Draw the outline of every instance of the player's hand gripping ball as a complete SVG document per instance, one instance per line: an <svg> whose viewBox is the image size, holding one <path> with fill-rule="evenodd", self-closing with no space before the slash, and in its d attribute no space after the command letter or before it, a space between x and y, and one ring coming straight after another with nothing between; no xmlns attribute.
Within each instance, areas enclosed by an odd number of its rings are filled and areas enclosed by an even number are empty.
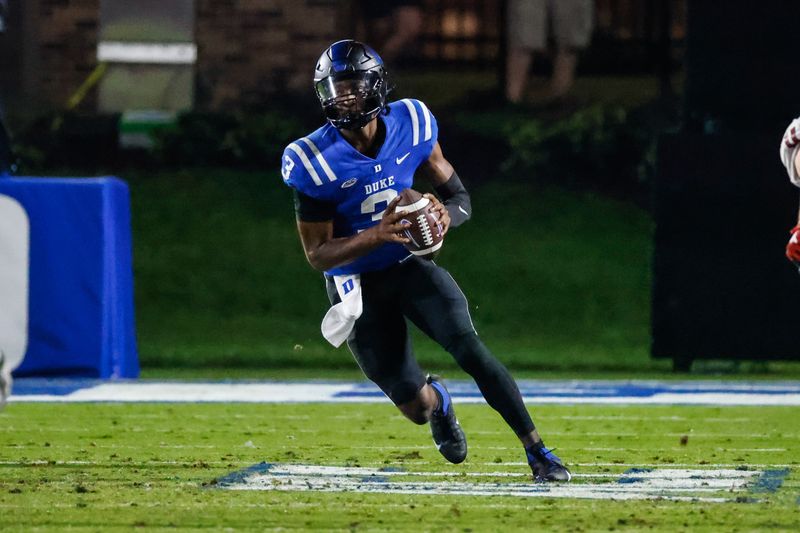
<svg viewBox="0 0 800 533"><path fill-rule="evenodd" d="M410 240L404 245L411 253L425 259L433 259L442 246L444 238L444 227L439 218L438 214L433 208L433 203L418 192L412 189L405 189L400 194L400 199L394 211L405 214L400 223L408 223L403 231L403 235Z"/></svg>

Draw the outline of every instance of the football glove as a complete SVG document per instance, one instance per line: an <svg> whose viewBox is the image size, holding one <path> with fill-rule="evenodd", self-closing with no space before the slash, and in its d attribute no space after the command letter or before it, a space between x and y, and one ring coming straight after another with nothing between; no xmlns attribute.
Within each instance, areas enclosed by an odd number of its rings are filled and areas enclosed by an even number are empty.
<svg viewBox="0 0 800 533"><path fill-rule="evenodd" d="M800 271L800 223L790 230L791 237L786 247L786 256Z"/></svg>

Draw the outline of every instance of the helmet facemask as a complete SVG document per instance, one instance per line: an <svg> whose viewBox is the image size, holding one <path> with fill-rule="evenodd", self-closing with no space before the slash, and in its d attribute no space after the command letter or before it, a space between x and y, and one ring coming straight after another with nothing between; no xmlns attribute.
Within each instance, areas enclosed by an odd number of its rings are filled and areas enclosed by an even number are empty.
<svg viewBox="0 0 800 533"><path fill-rule="evenodd" d="M315 83L315 89L326 116L330 123L337 128L353 130L362 128L375 118L385 106L387 93L385 81L378 72L370 71L349 71L332 74Z"/></svg>

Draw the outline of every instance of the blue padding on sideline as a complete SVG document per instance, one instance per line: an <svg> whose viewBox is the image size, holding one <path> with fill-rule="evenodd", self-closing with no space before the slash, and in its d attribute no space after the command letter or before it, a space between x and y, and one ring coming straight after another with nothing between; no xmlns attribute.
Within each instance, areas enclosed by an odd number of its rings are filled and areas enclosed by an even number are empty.
<svg viewBox="0 0 800 533"><path fill-rule="evenodd" d="M51 178L16 177L0 179L0 193L16 199L26 211L30 220L29 325L28 346L24 362L13 374L20 376L42 375L47 376L67 375L104 378L138 377L139 369L135 337L129 191L124 181L113 177L91 178Z"/></svg>

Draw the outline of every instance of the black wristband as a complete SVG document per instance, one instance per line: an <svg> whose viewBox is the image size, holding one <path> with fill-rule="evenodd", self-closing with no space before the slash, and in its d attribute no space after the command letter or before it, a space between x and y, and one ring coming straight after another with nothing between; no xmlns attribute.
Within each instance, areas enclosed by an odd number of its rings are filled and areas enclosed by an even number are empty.
<svg viewBox="0 0 800 533"><path fill-rule="evenodd" d="M449 227L457 227L470 218L472 213L470 196L460 179L454 170L453 173L445 183L435 187L436 193L442 200L449 213L451 221Z"/></svg>

